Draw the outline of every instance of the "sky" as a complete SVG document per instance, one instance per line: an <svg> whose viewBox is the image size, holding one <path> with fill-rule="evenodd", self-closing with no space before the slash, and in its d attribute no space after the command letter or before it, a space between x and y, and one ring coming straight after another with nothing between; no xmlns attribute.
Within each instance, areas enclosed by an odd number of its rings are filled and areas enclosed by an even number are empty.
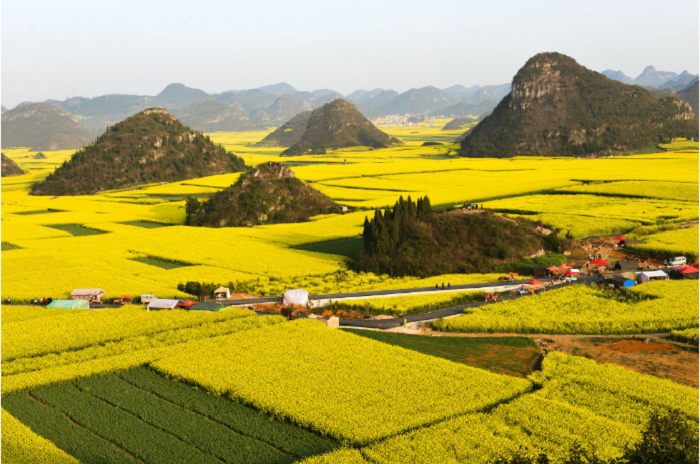
<svg viewBox="0 0 700 464"><path fill-rule="evenodd" d="M213 93L287 82L299 90L331 89L346 94L358 89L389 88L400 91L432 85L438 87L499 84L508 82L528 58L539 52L556 51L569 55L588 68L599 71L614 69L636 78L648 64L660 70L698 74L699 8L697 0L670 0L666 2L639 0L531 0L527 1L483 0L376 0L330 1L326 0L198 1L122 0L109 2L90 0L3 0L1 15L1 103L9 109L23 101L61 100L75 95L89 97L113 93L155 95L170 83L178 82Z"/></svg>

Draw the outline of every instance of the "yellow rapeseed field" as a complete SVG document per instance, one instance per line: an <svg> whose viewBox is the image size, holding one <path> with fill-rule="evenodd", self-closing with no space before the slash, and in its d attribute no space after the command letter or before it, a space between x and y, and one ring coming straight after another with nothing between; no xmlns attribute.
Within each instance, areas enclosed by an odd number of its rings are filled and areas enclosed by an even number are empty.
<svg viewBox="0 0 700 464"><path fill-rule="evenodd" d="M340 216L320 217L309 223L266 226L240 229L184 228L184 197L193 193L201 197L233 184L240 174L229 174L87 196L53 198L28 195L30 187L71 156L72 151L46 152L46 159L37 159L26 149L4 149L28 174L2 179L2 239L4 245L2 297L26 302L41 297L66 298L75 287L104 288L109 298L125 294L151 293L164 297L187 297L176 289L178 283L192 280L222 283L239 282L264 295L277 295L289 285L309 284L313 293L366 288L337 282L335 276L347 268L347 257L308 251L299 246L359 236L365 216L373 211L361 211ZM454 156L455 144L422 147L420 142L459 135L435 127L383 127L388 132L406 143L385 149L371 150L362 147L335 151L323 155L279 158L282 148L254 147L268 132L210 134L215 141L245 158L250 165L269 161L293 162L297 176L343 204L367 209L393 204L400 197L429 195L433 204L456 205L466 201L540 220L580 238L591 235L625 233L641 224L697 220L698 153L694 150L593 160L566 158L465 159ZM75 223L104 233L100 235L75 236L63 229ZM179 262L184 266L166 270L153 264L159 260ZM657 199L602 196L623 193L628 188L631 195L648 195ZM564 189L570 194L542 195L555 189ZM157 223L170 227L144 228L138 224ZM148 264L134 260L155 259Z"/></svg>
<svg viewBox="0 0 700 464"><path fill-rule="evenodd" d="M271 414L348 443L360 445L442 419L478 410L528 391L531 385L525 380L495 374L325 327L317 321L302 320L246 333L246 337L224 337L204 342L195 350L155 362L152 366L165 375L197 384L217 394L224 394Z"/></svg>

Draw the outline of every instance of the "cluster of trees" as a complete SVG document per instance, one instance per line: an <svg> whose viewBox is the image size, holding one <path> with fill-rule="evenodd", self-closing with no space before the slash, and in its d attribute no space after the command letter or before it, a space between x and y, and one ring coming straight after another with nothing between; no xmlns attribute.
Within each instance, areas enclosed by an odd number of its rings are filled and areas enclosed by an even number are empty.
<svg viewBox="0 0 700 464"><path fill-rule="evenodd" d="M363 249L354 264L358 271L381 273L392 275L428 277L434 275L458 273L492 272L495 265L529 256L542 249L554 252L562 252L562 245L555 232L546 238L535 233L535 224L525 219L507 219L492 213L483 211L473 214L438 213L433 211L428 196L415 201L409 200L400 199L393 207L384 211L376 210L373 219L366 219L363 232Z"/></svg>
<svg viewBox="0 0 700 464"><path fill-rule="evenodd" d="M213 291L222 286L228 288L233 293L250 293L253 291L253 287L246 283L237 281L235 282L230 281L227 283L213 283L194 281L188 281L185 283L179 283L177 287L178 290L188 294L196 296L200 298L209 297L213 297Z"/></svg>
<svg viewBox="0 0 700 464"><path fill-rule="evenodd" d="M375 212L374 218L370 220L366 217L363 232L363 244L365 252L371 254L395 252L400 243L401 237L401 230L414 221L423 219L432 212L432 207L428 197L420 198L414 203L410 196L405 201L402 195L393 208L387 209L383 213L378 208Z"/></svg>

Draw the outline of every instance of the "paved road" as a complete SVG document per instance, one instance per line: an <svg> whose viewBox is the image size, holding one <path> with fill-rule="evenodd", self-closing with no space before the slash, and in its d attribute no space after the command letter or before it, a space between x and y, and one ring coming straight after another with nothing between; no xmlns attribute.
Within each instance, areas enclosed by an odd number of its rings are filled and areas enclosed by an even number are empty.
<svg viewBox="0 0 700 464"><path fill-rule="evenodd" d="M530 280L518 280L510 282L497 282L451 285L450 289L441 289L436 290L435 287L425 287L401 289L392 289L361 292L355 292L315 295L309 295L309 301L356 299L363 298L386 297L400 296L420 294L431 294L449 292L454 292L468 290L492 290L501 287L510 287L515 288L525 284ZM230 305L251 305L263 303L272 303L280 301L280 297L266 297L264 298L225 300L221 302ZM601 278L597 276L592 277L586 276L581 276L577 283L601 283ZM543 282L551 282L551 278L545 279L537 279Z"/></svg>

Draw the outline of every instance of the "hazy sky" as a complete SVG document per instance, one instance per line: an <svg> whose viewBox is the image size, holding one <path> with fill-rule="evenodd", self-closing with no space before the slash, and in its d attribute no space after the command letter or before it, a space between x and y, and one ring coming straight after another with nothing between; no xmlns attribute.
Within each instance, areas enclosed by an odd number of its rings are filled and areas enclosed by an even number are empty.
<svg viewBox="0 0 700 464"><path fill-rule="evenodd" d="M2 104L10 108L24 100L64 99L73 95L96 96L108 93L157 94L169 83L178 82L210 92L249 88L285 81L302 90L330 88L346 94L358 89L391 88L401 92L413 87L507 83L530 56L543 51L560 51L593 70L616 69L635 77L650 63L660 70L698 72L699 9L697 0L646 1L595 0L515 1L496 0L308 1L117 0L108 2L97 0L3 0L2 5Z"/></svg>

